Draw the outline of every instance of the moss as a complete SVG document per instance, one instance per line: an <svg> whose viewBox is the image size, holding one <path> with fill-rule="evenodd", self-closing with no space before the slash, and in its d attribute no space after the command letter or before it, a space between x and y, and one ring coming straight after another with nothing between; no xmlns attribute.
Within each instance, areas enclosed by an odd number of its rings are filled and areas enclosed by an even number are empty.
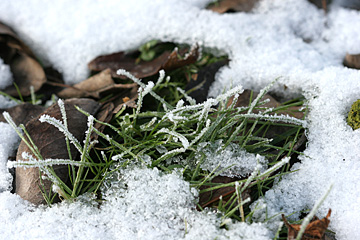
<svg viewBox="0 0 360 240"><path fill-rule="evenodd" d="M348 114L347 123L355 130L359 128L360 128L360 99L359 99L353 103L349 113Z"/></svg>

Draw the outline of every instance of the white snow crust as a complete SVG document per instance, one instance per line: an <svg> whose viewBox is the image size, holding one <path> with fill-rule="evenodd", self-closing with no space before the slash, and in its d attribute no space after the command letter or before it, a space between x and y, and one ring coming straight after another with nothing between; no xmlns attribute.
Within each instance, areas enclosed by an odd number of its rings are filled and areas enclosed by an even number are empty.
<svg viewBox="0 0 360 240"><path fill-rule="evenodd" d="M215 96L222 92L224 87L240 85L257 91L280 76L272 91L286 97L305 96L308 101L310 111L306 120L308 144L299 164L294 166L298 171L288 175L271 190L258 203L266 206L268 217L283 212L287 214L311 208L333 182L334 188L319 210L318 217L326 216L328 208L332 209L330 229L335 232L337 240L356 239L360 236L360 193L359 189L360 175L360 130L353 131L346 123L346 117L352 103L360 97L360 71L344 67L342 62L346 53L360 54L360 12L341 7L341 0L329 10L328 15L305 0L264 0L250 13L218 14L203 9L209 0L99 1L78 0L46 1L2 0L0 6L0 20L12 27L43 62L50 64L63 73L66 83L71 84L86 79L88 72L86 64L99 55L134 49L151 39L191 44L198 42L205 48L228 54L231 60L229 66L221 69L209 95ZM139 238L177 239L181 238L198 239L208 239L218 235L234 239L248 231L247 238L251 240L250 232L258 235L252 239L271 238L271 234L265 227L273 229L278 225L279 217L267 226L257 224L247 225L239 223L231 225L230 230L225 232L217 228L218 217L212 213L199 213L192 210L194 197L185 182L175 175L162 175L156 170L135 169L123 173L130 188L126 191L107 195L107 202L100 208L80 202L73 204L64 203L52 208L35 209L7 190L0 193L0 233L10 239L19 239L27 237L58 239L63 235L76 239L95 239L95 237L121 239L123 235ZM260 211L254 216L259 219L265 217L265 211ZM158 189L164 189L166 184L166 194L158 193ZM185 230L185 218L188 224L187 235ZM7 189L6 180L0 188ZM1 170L0 174L7 175L6 171ZM5 131L1 125L0 134Z"/></svg>
<svg viewBox="0 0 360 240"><path fill-rule="evenodd" d="M17 147L18 141L19 143L19 138L17 134L13 128L8 124L6 123L0 122L0 139L3 139L0 143L0 193L7 191L10 191L12 187L11 187L13 179L13 178L9 171L7 167L7 161L9 157L14 155L14 152Z"/></svg>
<svg viewBox="0 0 360 240"><path fill-rule="evenodd" d="M8 86L12 84L12 74L10 68L10 66L4 63L3 59L0 58L0 89L3 89Z"/></svg>
<svg viewBox="0 0 360 240"><path fill-rule="evenodd" d="M137 169L120 172L115 172L107 181L104 190L105 201L99 206L91 196L84 196L74 203L69 204L64 202L51 208L35 208L24 201L18 196L6 192L0 193L0 231L4 239L86 239L90 240L105 239L209 239L253 239L264 240L269 239L269 232L263 224L229 223L229 230L220 229L221 219L213 212L198 212L195 208L195 203L194 199L197 193L191 190L188 183L175 174L169 174L165 175L156 169Z"/></svg>

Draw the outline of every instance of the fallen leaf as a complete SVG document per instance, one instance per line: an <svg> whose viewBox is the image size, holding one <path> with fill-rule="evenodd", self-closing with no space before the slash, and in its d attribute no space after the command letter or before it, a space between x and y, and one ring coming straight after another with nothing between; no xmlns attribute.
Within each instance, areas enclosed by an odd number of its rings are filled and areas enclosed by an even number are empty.
<svg viewBox="0 0 360 240"><path fill-rule="evenodd" d="M130 91L125 94L128 96L124 97L120 97L120 96L113 100L114 105L116 106L114 110L113 109L113 114L115 114L119 112L123 107L124 105L131 108L137 108L136 101L138 97L138 93L137 88L134 88Z"/></svg>
<svg viewBox="0 0 360 240"><path fill-rule="evenodd" d="M31 94L30 87L33 86L35 92L39 90L46 81L46 77L43 69L39 63L34 59L22 53L18 53L14 58L9 65L11 69L13 75L14 81L17 85L22 96L28 96ZM2 90L6 93L12 96L18 97L19 95L18 91L15 86L12 85Z"/></svg>
<svg viewBox="0 0 360 240"><path fill-rule="evenodd" d="M330 222L329 218L331 214L331 210L330 208L326 217L320 220L316 217L308 224L303 235L301 239L304 240L312 240L325 239L325 232ZM282 214L282 218L284 222L288 229L288 240L295 240L299 231L300 231L301 225L302 224L289 224L284 215L285 214Z"/></svg>
<svg viewBox="0 0 360 240"><path fill-rule="evenodd" d="M351 68L360 69L360 54L349 54L347 53L344 60L343 64L348 67Z"/></svg>
<svg viewBox="0 0 360 240"><path fill-rule="evenodd" d="M9 65L15 82L19 88L20 92L22 96L30 96L30 86L33 86L36 93L46 81L45 73L42 67L37 61L35 56L30 49L30 48L25 45L11 29L4 24L0 23L0 56L4 61L5 63ZM3 91L8 94L12 96L18 97L19 93L14 86L9 86Z"/></svg>
<svg viewBox="0 0 360 240"><path fill-rule="evenodd" d="M199 196L199 204L202 208L209 207L217 207L219 201L221 197L224 205L225 204L235 192L235 187L231 186L228 187L224 187L210 191L200 193ZM211 183L225 184L228 183L234 182L239 180L238 178L234 178L223 176L217 176L212 179ZM250 189L246 189L246 190L242 192L242 199L246 199L251 196L250 195ZM210 187L211 186L202 186L199 190L203 190Z"/></svg>
<svg viewBox="0 0 360 240"><path fill-rule="evenodd" d="M99 98L100 96L100 92L106 88L108 88L114 85L115 83L112 78L111 75L111 71L110 69L106 69L101 72L81 82L70 87L68 87L61 91L56 94L61 98L75 98L90 97Z"/></svg>
<svg viewBox="0 0 360 240"><path fill-rule="evenodd" d="M246 89L244 91L239 97L235 105L235 107L246 107L250 105L250 98L252 90ZM301 119L304 117L304 113L298 110L303 106L292 106L287 109L287 111L276 112L279 114L288 115L296 118ZM280 106L283 105L270 95L266 94L261 98L260 102L266 99L270 100L268 102L260 106L261 107L271 108L275 108ZM252 100L253 100L258 96L258 92L253 91ZM229 100L227 104L228 108L232 103L233 99L233 95ZM260 110L254 108L253 113L259 113Z"/></svg>
<svg viewBox="0 0 360 240"><path fill-rule="evenodd" d="M124 76L117 75L116 72L119 69L124 69L129 72L133 75L138 78L143 78L155 75L162 69L166 71L181 67L188 64L195 63L199 55L199 47L195 47L190 50L191 51L187 54L182 50L179 55L176 49L172 52L168 51L164 51L161 55L150 61L142 61L142 60L138 63L134 53L130 53L120 52L107 55L100 56L91 61L88 65L89 69L93 71L101 71L107 68L111 69L112 78L113 77L125 79L127 78ZM186 55L184 58L178 58L182 54Z"/></svg>
<svg viewBox="0 0 360 240"><path fill-rule="evenodd" d="M200 103L206 100L207 98L209 89L211 85L215 80L215 76L219 69L224 66L228 63L228 60L223 60L210 64L209 65L200 69L197 75L194 75L195 78L190 80L190 82L186 85L185 90L188 94L190 96L196 100L196 102Z"/></svg>
<svg viewBox="0 0 360 240"><path fill-rule="evenodd" d="M2 114L5 111L9 113L16 125L23 124L25 125L28 121L32 120L45 110L45 107L28 103L24 103L7 109L0 109L0 122L6 122Z"/></svg>
<svg viewBox="0 0 360 240"><path fill-rule="evenodd" d="M29 56L35 59L36 57L28 46L22 42L15 32L10 28L4 24L0 22L0 42L6 45L12 49L16 49L27 54ZM0 55L5 61L12 57L11 55L10 55L3 57L3 51Z"/></svg>
<svg viewBox="0 0 360 240"><path fill-rule="evenodd" d="M250 12L259 1L260 0L221 0L217 2L212 4L207 7L207 9L220 13L233 12Z"/></svg>
<svg viewBox="0 0 360 240"><path fill-rule="evenodd" d="M112 118L113 114L114 104L111 102L108 103L104 105L100 108L95 116L96 119L102 122L109 123ZM103 132L105 125L95 122L94 127L100 131L101 132ZM93 139L98 139L98 135L95 133L93 133L91 137Z"/></svg>
<svg viewBox="0 0 360 240"><path fill-rule="evenodd" d="M178 52L177 48L173 51L171 53L166 61L162 66L162 67L165 71L169 71L188 65L195 63L199 57L199 47L200 46L196 45L192 47L188 53L187 54L185 49L182 49L184 50ZM182 58L179 58L179 55L186 55Z"/></svg>
<svg viewBox="0 0 360 240"><path fill-rule="evenodd" d="M64 135L53 126L39 121L40 115L46 114L62 121L61 113L57 104L54 104L41 114L27 123L26 128L30 136L34 143L38 148L41 154L44 159L67 159L69 158ZM64 101L68 120L68 129L81 143L87 128L87 117L78 111L75 107L75 105L94 115L99 108L99 104L95 101L90 99L69 99ZM24 199L36 205L43 204L45 203L40 187L41 186L39 170L38 168L24 168L20 167L16 169L16 188L15 192ZM67 182L68 178L68 166L64 165L53 166L55 171L62 181ZM33 155L31 151L24 141L21 141L16 158L17 161L21 160L26 161L22 156L23 151ZM47 193L51 188L52 183L48 180L41 180ZM78 152L72 145L71 150L71 154L74 160L77 156Z"/></svg>

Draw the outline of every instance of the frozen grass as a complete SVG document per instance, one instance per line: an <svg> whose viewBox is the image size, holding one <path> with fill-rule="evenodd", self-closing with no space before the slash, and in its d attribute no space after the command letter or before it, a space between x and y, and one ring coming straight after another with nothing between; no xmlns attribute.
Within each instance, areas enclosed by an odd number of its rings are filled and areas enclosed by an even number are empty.
<svg viewBox="0 0 360 240"><path fill-rule="evenodd" d="M123 173L124 169L132 168L140 166L159 169L168 174L176 172L184 178L196 192L208 192L219 188L233 186L236 190L229 196L230 200L223 203L221 199L216 209L223 214L218 227L224 226L230 223L229 218L250 223L254 211L250 211L247 205L255 200L265 192L268 185L272 183L274 178L285 174L288 168L283 166L289 162L290 156L297 151L292 149L303 130L304 121L285 115L275 115L279 111L283 111L292 106L302 104L302 102L295 102L272 109L261 106L268 101L259 101L272 86L274 82L262 90L258 96L250 102L249 106L237 108L235 104L236 100L243 91L240 86L217 97L197 104L187 96L191 104L185 105L184 100L179 100L174 107L156 93L165 76L164 72L160 72L160 76L156 85L150 81L146 84L123 70L119 70L117 74L123 74L141 85L137 107L132 114L126 113L125 107L117 115L112 124L101 122L82 110L77 109L88 116L88 127L83 145L67 130L67 121L66 110L62 101L58 101L62 116L62 121L46 115L41 116L40 121L53 125L64 134L69 148L72 143L80 153L80 162L73 161L69 153L69 159L43 159L22 125L19 127L25 132L26 138L20 132L6 112L4 115L6 119L33 152L35 158L27 154L23 154L26 161L9 162L8 167L38 167L53 183L53 191L63 199L75 201L85 193L97 195L98 201L108 201L100 196L104 194L104 190L100 195L100 187L119 184L114 182L108 183L108 178L117 172ZM71 186L66 185L55 173L52 166L61 164L69 165L71 182ZM159 108L163 107L163 111L141 111L142 102L147 93L159 101ZM265 137L267 130L277 126L287 126L291 129L279 135L278 139L269 139ZM240 180L225 184L213 184L210 180L219 175L242 177L248 177ZM90 137L93 132L99 135L102 140L101 152L92 151L97 141L90 142ZM100 132L93 127L94 122L99 122L107 126L107 134ZM242 199L242 193L250 188L254 189L253 198ZM55 196L52 193L43 193L50 206ZM208 145L216 145L215 149L209 154ZM230 106L226 105L232 96L235 101ZM219 161L217 154L223 155L224 162ZM99 157L95 162L90 155ZM236 153L238 147L242 150L241 154ZM201 186L210 187L200 191ZM262 110L255 114L251 112L255 110ZM90 171L93 175L90 179L88 175ZM228 152L230 156L226 157L224 152ZM233 159L234 155L239 155Z"/></svg>

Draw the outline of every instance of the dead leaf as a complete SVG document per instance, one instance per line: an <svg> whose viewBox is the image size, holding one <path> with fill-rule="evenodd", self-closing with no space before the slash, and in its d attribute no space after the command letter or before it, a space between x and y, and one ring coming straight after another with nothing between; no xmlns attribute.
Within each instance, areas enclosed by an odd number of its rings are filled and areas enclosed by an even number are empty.
<svg viewBox="0 0 360 240"><path fill-rule="evenodd" d="M126 77L115 74L118 69L124 69L129 72L133 75L138 78L143 78L155 75L162 69L166 71L181 67L190 64L195 63L199 55L199 49L200 48L196 47L191 49L189 53L183 58L178 58L178 53L176 49L172 52L168 51L164 51L162 54L151 61L141 61L137 64L137 59L134 55L134 53L129 53L127 54L123 52L114 53L114 54L100 56L91 61L88 65L89 69L93 71L101 71L107 68L111 69L112 77L126 79ZM185 54L184 50L180 52Z"/></svg>
<svg viewBox="0 0 360 240"><path fill-rule="evenodd" d="M222 0L220 1L210 5L207 9L220 13L233 12L250 12L259 1L260 0Z"/></svg>
<svg viewBox="0 0 360 240"><path fill-rule="evenodd" d="M79 83L65 89L57 93L57 95L61 98L73 98L90 97L99 98L100 96L100 92L104 89L114 85L115 83L112 78L111 75L111 71L110 69L106 69L101 72Z"/></svg>
<svg viewBox="0 0 360 240"><path fill-rule="evenodd" d="M138 97L138 93L137 88L134 88L130 91L126 93L128 95L125 97L120 97L120 96L113 100L114 105L116 106L114 110L113 109L113 114L115 114L119 112L123 107L125 105L126 107L135 108L137 107L136 102L136 101Z"/></svg>
<svg viewBox="0 0 360 240"><path fill-rule="evenodd" d="M25 45L11 29L4 24L0 23L0 57L3 59L5 63L9 65L15 82L19 88L21 95L26 96L30 96L30 86L34 87L35 92L39 90L46 81L46 77L43 69L37 61L35 56L30 49L30 48ZM9 86L3 91L12 96L18 97L19 96L18 92L14 86Z"/></svg>
<svg viewBox="0 0 360 240"><path fill-rule="evenodd" d="M250 102L251 90L245 89L244 91L239 97L236 104L235 103L235 107L244 107L249 106ZM303 106L294 106L288 108L287 111L277 112L277 114L279 114L288 115L296 118L301 119L304 117L304 113L298 110ZM271 108L275 108L281 106L281 103L280 103L274 98L270 95L269 94L265 94L261 99L260 101L267 99L270 101L260 106L261 107ZM232 103L233 99L233 95L229 100L227 104L228 108ZM258 96L258 92L253 92L252 99L253 100ZM254 108L253 113L259 113L260 110Z"/></svg>
<svg viewBox="0 0 360 240"><path fill-rule="evenodd" d="M28 121L32 120L45 110L45 107L28 103L24 103L7 109L0 109L0 122L6 122L2 114L4 111L8 112L14 121L16 125L23 124L25 125Z"/></svg>
<svg viewBox="0 0 360 240"><path fill-rule="evenodd" d="M347 53L344 60L343 64L348 67L351 68L360 69L360 54L349 54Z"/></svg>
<svg viewBox="0 0 360 240"><path fill-rule="evenodd" d="M196 102L200 103L206 100L207 98L209 89L211 85L214 81L215 80L215 76L219 69L228 63L228 60L223 60L210 64L207 66L200 69L197 75L194 75L195 78L190 80L190 82L186 85L185 90L188 94L190 96L196 100Z"/></svg>
<svg viewBox="0 0 360 240"><path fill-rule="evenodd" d="M303 235L301 239L304 240L312 240L325 239L325 232L330 222L329 218L331 214L331 210L330 208L326 217L320 220L316 217L308 224ZM301 225L302 224L289 224L284 215L285 214L282 214L282 218L284 222L288 229L288 240L295 240L299 231L300 231Z"/></svg>
<svg viewBox="0 0 360 240"><path fill-rule="evenodd" d="M22 42L15 32L10 28L4 24L0 22L0 42L1 42L9 47L13 49L19 50L22 52L35 59L36 57L28 46ZM9 55L4 57L1 50L1 58L3 58L5 62L10 60L8 59L12 57L13 56Z"/></svg>
<svg viewBox="0 0 360 240"><path fill-rule="evenodd" d="M171 52L170 56L168 56L168 58L165 63L163 63L162 67L165 71L169 71L188 65L192 64L196 62L199 56L199 47L200 46L196 45L192 47L188 53L186 53L186 49L182 49L184 50L178 52L177 48ZM184 58L179 58L179 55L185 55Z"/></svg>
<svg viewBox="0 0 360 240"><path fill-rule="evenodd" d="M44 159L67 159L69 158L64 135L53 126L39 121L40 115L31 120L25 125L28 132ZM81 143L84 136L84 133L87 127L87 117L75 109L75 105L92 114L95 114L99 107L99 105L96 101L89 99L70 99L64 101L68 120L68 129ZM35 205L44 204L45 202L40 189L40 177L38 168L16 168L16 188L15 192L24 199L29 201ZM60 110L57 104L54 104L41 114L41 115L46 114L62 121ZM55 171L62 180L62 181L67 182L68 178L68 167L64 165L58 165L53 167ZM25 143L21 141L17 154L16 161L23 160L22 153L26 152L33 155L31 151ZM45 190L50 191L52 183L48 180L42 180ZM78 152L72 145L71 152L73 159L76 159Z"/></svg>
<svg viewBox="0 0 360 240"><path fill-rule="evenodd" d="M30 87L33 86L35 92L39 90L46 81L46 77L43 69L39 63L35 60L27 55L22 53L18 53L15 57L10 64L10 67L13 75L14 81L17 85L22 96L30 96ZM2 91L12 96L18 97L19 94L15 86L11 85Z"/></svg>
<svg viewBox="0 0 360 240"><path fill-rule="evenodd" d="M200 193L199 198L199 204L202 208L209 207L217 207L221 196L224 205L235 192L235 187L230 186L228 187L224 187L214 190L206 192ZM234 178L223 176L217 176L212 179L211 183L215 183L222 184L234 182L239 180L238 178ZM242 199L246 199L246 198L250 197L250 189L246 189L246 190L242 192ZM203 186L199 188L201 189L199 190L204 190L205 189L210 187L208 186Z"/></svg>
<svg viewBox="0 0 360 240"><path fill-rule="evenodd" d="M98 111L95 117L98 120L102 122L109 123L112 118L113 114L114 104L111 102L109 102L101 107ZM101 132L103 132L105 125L95 122L94 127L100 131ZM93 139L98 139L98 135L95 133L93 133L91 137Z"/></svg>

